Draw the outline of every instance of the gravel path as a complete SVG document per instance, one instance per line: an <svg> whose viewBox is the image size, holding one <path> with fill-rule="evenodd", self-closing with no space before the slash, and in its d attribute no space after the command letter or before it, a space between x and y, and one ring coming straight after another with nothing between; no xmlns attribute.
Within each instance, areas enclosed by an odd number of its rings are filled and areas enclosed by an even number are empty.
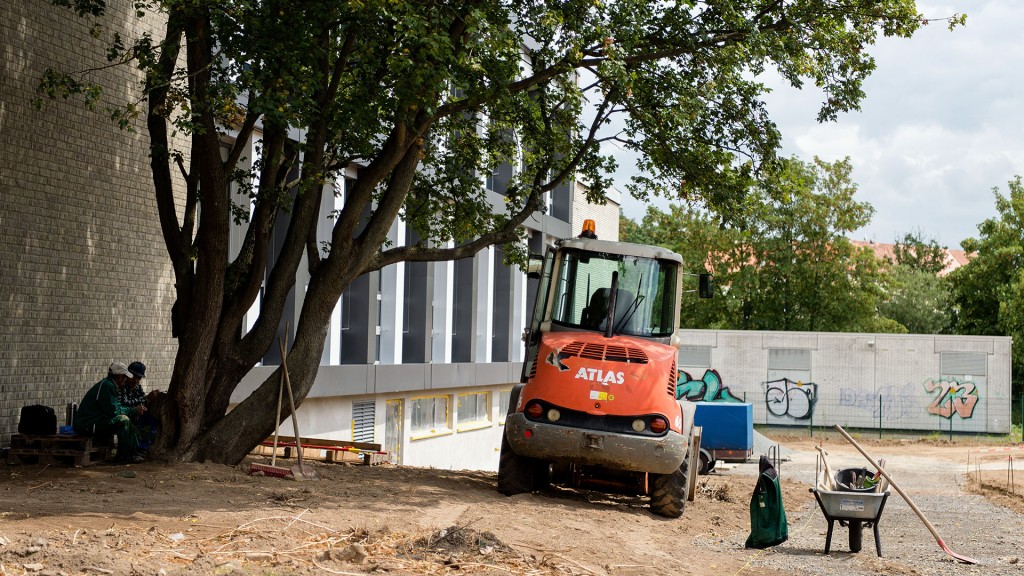
<svg viewBox="0 0 1024 576"><path fill-rule="evenodd" d="M835 574L843 576L882 575L934 576L971 574L1024 576L1024 516L989 502L984 497L964 492L966 465L928 457L887 454L884 448L875 447L868 450L873 457L887 459L886 469L929 520L951 550L979 561L976 566L959 563L943 552L927 528L896 491L892 490L879 522L883 558L876 557L872 530L864 528L862 552L849 553L848 529L836 522L829 556L823 555L828 523L815 502L796 510L786 509L790 526L789 541L772 549L754 553L742 573L753 574L769 569L792 575ZM781 467L781 476L813 485L815 479L816 453L792 451ZM832 468L861 467L868 462L851 447L848 451L829 448ZM736 468L733 473L757 475L757 464L749 463ZM746 534L720 542L723 547L742 547Z"/></svg>

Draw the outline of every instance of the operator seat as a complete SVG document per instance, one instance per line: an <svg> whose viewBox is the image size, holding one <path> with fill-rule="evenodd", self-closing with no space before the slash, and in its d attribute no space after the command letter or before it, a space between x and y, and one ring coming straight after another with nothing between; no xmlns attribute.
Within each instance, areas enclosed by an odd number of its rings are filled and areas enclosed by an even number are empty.
<svg viewBox="0 0 1024 576"><path fill-rule="evenodd" d="M583 309L580 323L582 327L590 329L599 329L599 328L607 314L610 289L606 288L598 288L591 296L589 304Z"/></svg>

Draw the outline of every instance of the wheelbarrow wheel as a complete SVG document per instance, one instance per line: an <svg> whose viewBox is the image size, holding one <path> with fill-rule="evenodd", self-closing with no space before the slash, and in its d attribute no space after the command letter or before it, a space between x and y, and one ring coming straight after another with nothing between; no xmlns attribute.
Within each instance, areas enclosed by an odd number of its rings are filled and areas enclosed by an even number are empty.
<svg viewBox="0 0 1024 576"><path fill-rule="evenodd" d="M851 552L856 553L861 551L862 547L863 525L862 521L856 520L849 520L849 547Z"/></svg>

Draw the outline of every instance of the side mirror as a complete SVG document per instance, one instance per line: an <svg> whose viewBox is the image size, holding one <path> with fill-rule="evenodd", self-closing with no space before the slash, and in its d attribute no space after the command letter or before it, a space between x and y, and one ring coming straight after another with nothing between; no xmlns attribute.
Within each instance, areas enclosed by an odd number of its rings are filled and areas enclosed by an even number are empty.
<svg viewBox="0 0 1024 576"><path fill-rule="evenodd" d="M714 293L714 276L711 274L703 273L699 275L699 288L698 293L700 298L712 298Z"/></svg>
<svg viewBox="0 0 1024 576"><path fill-rule="evenodd" d="M533 279L540 279L544 264L544 260L543 256L535 254L530 254L528 259L526 271L527 277Z"/></svg>

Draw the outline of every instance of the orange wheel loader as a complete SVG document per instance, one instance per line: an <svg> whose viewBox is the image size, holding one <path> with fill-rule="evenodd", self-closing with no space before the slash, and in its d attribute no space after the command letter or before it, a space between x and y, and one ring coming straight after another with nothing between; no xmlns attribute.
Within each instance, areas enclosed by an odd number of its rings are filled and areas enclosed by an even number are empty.
<svg viewBox="0 0 1024 576"><path fill-rule="evenodd" d="M679 306L682 290L682 257L661 247L597 240L593 221L587 220L581 237L562 240L531 266L531 277L540 278L530 327L524 335L526 351L521 382L512 391L500 453L497 489L506 496L543 489L552 483L609 491L649 495L653 514L678 518L684 511L689 483L693 481L689 467L694 403L676 400ZM701 297L711 296L710 275L701 275Z"/></svg>

